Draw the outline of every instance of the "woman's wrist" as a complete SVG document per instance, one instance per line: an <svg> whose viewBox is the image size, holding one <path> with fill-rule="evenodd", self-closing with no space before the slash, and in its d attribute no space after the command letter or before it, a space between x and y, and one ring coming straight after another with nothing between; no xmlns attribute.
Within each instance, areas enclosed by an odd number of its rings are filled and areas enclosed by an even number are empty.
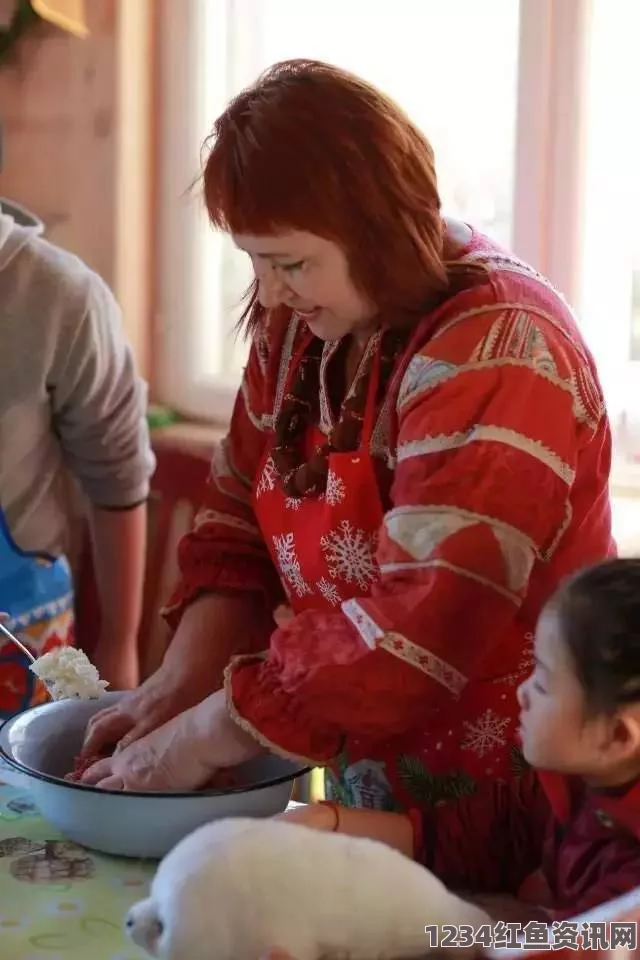
<svg viewBox="0 0 640 960"><path fill-rule="evenodd" d="M168 669L184 672L185 666L192 672L204 673L214 683L213 690L221 687L224 670L233 656L250 649L256 634L264 635L266 647L271 626L263 615L257 616L254 607L247 603L247 597L213 594L207 594L196 599L185 610L165 655L163 663Z"/></svg>
<svg viewBox="0 0 640 960"><path fill-rule="evenodd" d="M213 692L221 689L223 682L223 672L234 652L233 645L225 628L227 617L221 616L220 604L225 598L208 595L197 599L186 609L167 649L160 669L170 683L180 688L186 686L194 693L193 701L198 702Z"/></svg>
<svg viewBox="0 0 640 960"><path fill-rule="evenodd" d="M190 734L192 743L199 742L206 755L210 753L215 765L219 765L220 748L224 750L223 766L235 766L265 752L265 748L235 722L229 712L224 691L218 690L207 697L192 709L192 726Z"/></svg>

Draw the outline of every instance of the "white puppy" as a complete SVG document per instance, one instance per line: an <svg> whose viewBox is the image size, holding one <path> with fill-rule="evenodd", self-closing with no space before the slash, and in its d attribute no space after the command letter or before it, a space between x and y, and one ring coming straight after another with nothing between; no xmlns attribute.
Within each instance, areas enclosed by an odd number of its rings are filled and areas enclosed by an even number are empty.
<svg viewBox="0 0 640 960"><path fill-rule="evenodd" d="M424 926L469 924L475 929L491 922L486 913L449 892L430 872L386 845L372 840L322 832L287 821L232 818L205 825L180 842L162 861L153 880L150 897L134 905L127 917L126 930L133 941L159 960L257 960L270 948L281 948L297 960L347 957L353 960L418 957L434 950Z"/></svg>

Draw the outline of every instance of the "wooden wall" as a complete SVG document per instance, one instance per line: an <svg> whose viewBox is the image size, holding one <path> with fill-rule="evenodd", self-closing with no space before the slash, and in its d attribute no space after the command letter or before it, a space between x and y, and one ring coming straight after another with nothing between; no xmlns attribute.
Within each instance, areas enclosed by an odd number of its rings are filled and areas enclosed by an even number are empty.
<svg viewBox="0 0 640 960"><path fill-rule="evenodd" d="M87 4L89 38L81 40L45 23L38 23L17 45L13 59L0 65L0 120L3 140L0 194L24 204L45 221L48 238L80 256L112 286L123 308L128 333L134 345L142 371L149 375L153 284L153 252L152 247L154 48L152 0L91 0Z"/></svg>
<svg viewBox="0 0 640 960"><path fill-rule="evenodd" d="M40 22L16 45L14 61L0 66L0 120L3 130L3 164L0 170L0 194L19 201L39 215L47 225L47 237L83 257L111 285L114 281L115 253L115 227L113 212L115 203L117 155L116 100L117 65L115 0L92 0L88 5L91 35L84 41L51 26Z"/></svg>

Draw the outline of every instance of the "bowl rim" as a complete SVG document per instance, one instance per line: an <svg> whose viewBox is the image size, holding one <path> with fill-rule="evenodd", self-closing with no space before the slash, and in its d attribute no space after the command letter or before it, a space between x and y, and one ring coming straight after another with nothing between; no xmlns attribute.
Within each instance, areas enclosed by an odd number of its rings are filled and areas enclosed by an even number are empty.
<svg viewBox="0 0 640 960"><path fill-rule="evenodd" d="M110 796L147 798L151 797L163 799L178 799L228 796L238 793L249 793L253 791L279 785L305 775L313 770L310 765L302 766L299 770L268 779L261 780L247 787L232 787L222 790L178 791L130 791L107 789L74 781L68 781L34 769L27 766L8 754L0 741L0 756L7 764L26 776L59 787L80 790L84 792L94 792L101 795ZM38 709L38 704L21 712L0 725L0 738L6 732L14 721L28 713ZM295 758L290 758L291 763L296 763ZM283 760L290 759L285 757L279 757ZM0 784L2 779L0 770Z"/></svg>

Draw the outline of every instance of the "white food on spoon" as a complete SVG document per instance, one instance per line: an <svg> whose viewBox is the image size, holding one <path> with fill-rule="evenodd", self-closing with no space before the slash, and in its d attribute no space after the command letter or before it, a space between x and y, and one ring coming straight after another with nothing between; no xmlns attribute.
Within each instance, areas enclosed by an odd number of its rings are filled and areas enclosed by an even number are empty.
<svg viewBox="0 0 640 960"><path fill-rule="evenodd" d="M45 684L54 700L60 700L73 698L84 699L98 699L103 693L109 682L100 679L98 671L83 651L72 647L60 647L46 653L34 661L30 666L31 671Z"/></svg>

